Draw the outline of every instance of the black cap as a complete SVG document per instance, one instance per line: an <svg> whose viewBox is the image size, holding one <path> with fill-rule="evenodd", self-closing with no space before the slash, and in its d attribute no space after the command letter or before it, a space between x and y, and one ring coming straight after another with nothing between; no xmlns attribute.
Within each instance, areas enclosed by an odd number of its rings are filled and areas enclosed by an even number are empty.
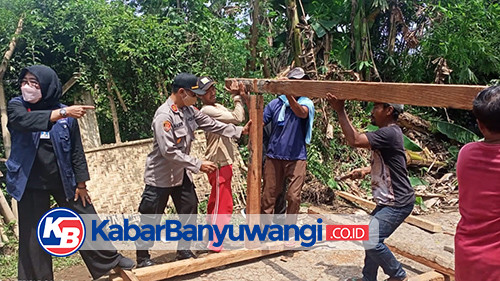
<svg viewBox="0 0 500 281"><path fill-rule="evenodd" d="M173 85L173 91L176 92L181 88L189 90L193 92L198 95L205 95L206 91L201 89L198 84L198 77L192 74L188 73L180 73L174 78Z"/></svg>
<svg viewBox="0 0 500 281"><path fill-rule="evenodd" d="M198 79L198 84L199 88L205 91L208 91L209 88L216 83L214 80L207 76L203 76Z"/></svg>

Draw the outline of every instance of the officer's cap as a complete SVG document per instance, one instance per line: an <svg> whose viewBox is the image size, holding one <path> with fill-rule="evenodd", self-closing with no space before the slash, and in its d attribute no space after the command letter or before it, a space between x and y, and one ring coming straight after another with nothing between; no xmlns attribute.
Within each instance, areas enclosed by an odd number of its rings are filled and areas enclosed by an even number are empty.
<svg viewBox="0 0 500 281"><path fill-rule="evenodd" d="M198 77L192 74L188 73L180 73L174 78L173 85L173 91L176 92L181 88L189 90L193 92L198 95L205 95L206 91L200 88L198 84Z"/></svg>

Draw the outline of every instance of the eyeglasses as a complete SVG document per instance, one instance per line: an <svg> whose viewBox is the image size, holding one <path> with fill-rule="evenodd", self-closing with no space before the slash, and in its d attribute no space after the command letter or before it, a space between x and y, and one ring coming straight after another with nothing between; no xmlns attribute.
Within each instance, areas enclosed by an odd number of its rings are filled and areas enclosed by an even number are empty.
<svg viewBox="0 0 500 281"><path fill-rule="evenodd" d="M23 79L21 82L21 86L30 85L30 86L35 88L38 89L40 88L40 86L39 82L33 79L31 80Z"/></svg>

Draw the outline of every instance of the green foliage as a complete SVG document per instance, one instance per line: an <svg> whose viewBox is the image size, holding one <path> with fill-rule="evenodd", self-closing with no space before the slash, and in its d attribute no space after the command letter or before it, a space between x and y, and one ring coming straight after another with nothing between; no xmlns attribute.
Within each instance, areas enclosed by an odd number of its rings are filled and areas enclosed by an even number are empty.
<svg viewBox="0 0 500 281"><path fill-rule="evenodd" d="M418 152L419 152L423 150L419 145L410 139L405 135L403 135L404 141L404 148L407 150ZM366 129L368 132L372 132L378 130L378 126L377 126L370 124L369 124Z"/></svg>
<svg viewBox="0 0 500 281"><path fill-rule="evenodd" d="M409 178L411 186L413 187L422 185L427 186L429 185L429 183L423 179L419 177L411 176Z"/></svg>
<svg viewBox="0 0 500 281"><path fill-rule="evenodd" d="M459 125L450 123L448 122L440 121L436 121L437 130L442 133L446 135L449 138L457 141L460 143L465 144L471 142L478 141L479 137L475 134L469 130Z"/></svg>

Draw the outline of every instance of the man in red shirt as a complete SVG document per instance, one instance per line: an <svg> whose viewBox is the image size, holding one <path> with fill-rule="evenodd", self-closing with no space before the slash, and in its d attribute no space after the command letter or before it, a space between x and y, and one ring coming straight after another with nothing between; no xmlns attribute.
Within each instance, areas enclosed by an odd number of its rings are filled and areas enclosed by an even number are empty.
<svg viewBox="0 0 500 281"><path fill-rule="evenodd" d="M484 137L484 141L469 143L460 150L456 167L459 187L459 209L462 217L457 227L455 239L455 277L457 281L470 281L474 280L489 281L495 281L500 280L500 121L500 86L493 86L482 91L478 94L473 103L473 112L477 119L478 126Z"/></svg>

